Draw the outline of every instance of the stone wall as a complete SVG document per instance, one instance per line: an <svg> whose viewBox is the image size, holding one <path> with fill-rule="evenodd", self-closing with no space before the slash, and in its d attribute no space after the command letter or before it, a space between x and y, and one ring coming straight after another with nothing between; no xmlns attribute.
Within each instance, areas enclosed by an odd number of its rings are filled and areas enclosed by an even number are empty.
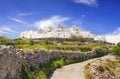
<svg viewBox="0 0 120 79"><path fill-rule="evenodd" d="M46 62L49 62L51 60L57 60L62 58L73 59L78 59L76 60L81 59L79 60L86 59L84 60L91 58L103 55L110 53L110 51L109 50L97 49L94 50L90 52L81 53L79 52L66 52L52 51L36 50L34 53L34 54L30 52L23 52L23 50L21 49L16 49L12 46L6 46L2 45L1 47L0 45L0 79L16 79L20 74L21 66L22 68L22 63L30 65L37 67L40 66L38 65Z"/></svg>
<svg viewBox="0 0 120 79"><path fill-rule="evenodd" d="M43 51L45 50L36 51L36 53L35 54L27 53L24 55L24 57L27 63L32 64L34 66L39 66L40 62L41 64L47 62L51 60L58 60L62 58L69 59L73 59L73 60L77 59L75 60L81 59L79 60L84 60L92 58L101 56L105 55L109 53L111 53L111 51L102 49L95 49L95 50L88 52L66 52L52 51Z"/></svg>

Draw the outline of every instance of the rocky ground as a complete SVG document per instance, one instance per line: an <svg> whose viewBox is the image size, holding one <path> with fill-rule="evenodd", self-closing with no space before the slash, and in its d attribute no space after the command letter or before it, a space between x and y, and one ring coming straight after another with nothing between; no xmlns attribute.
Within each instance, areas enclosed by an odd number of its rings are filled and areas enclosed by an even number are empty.
<svg viewBox="0 0 120 79"><path fill-rule="evenodd" d="M95 60L91 62L86 65L84 71L86 75L86 78L89 79L120 79L120 56L110 55L112 56L107 56L106 58L106 56L100 59Z"/></svg>

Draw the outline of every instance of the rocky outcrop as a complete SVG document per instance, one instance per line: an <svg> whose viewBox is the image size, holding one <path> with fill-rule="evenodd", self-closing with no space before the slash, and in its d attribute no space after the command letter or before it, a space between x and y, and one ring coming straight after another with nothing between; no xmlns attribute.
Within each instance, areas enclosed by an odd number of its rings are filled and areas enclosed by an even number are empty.
<svg viewBox="0 0 120 79"><path fill-rule="evenodd" d="M85 38L93 38L95 40L101 41L105 41L105 37L101 35L97 35L90 33L92 32L82 30L78 27L72 27L70 28L64 27L60 25L58 27L54 28L51 27L43 29L40 29L36 31L31 30L22 32L20 34L20 38L24 38L22 37L30 39L33 38L31 39L40 38L68 38L72 36L72 35L79 36L83 36Z"/></svg>
<svg viewBox="0 0 120 79"><path fill-rule="evenodd" d="M120 72L119 74L120 69L120 67L119 69L120 64L118 60L116 62L116 60L109 57L110 58L100 59L95 60L87 65L86 65L85 69L85 73L89 73L89 76L87 75L86 74L87 78L94 79L120 79Z"/></svg>
<svg viewBox="0 0 120 79"><path fill-rule="evenodd" d="M2 45L4 46L0 46L0 79L17 79L15 78L19 77L21 68L22 59L17 56L16 53L16 49L12 47L14 46L6 46Z"/></svg>

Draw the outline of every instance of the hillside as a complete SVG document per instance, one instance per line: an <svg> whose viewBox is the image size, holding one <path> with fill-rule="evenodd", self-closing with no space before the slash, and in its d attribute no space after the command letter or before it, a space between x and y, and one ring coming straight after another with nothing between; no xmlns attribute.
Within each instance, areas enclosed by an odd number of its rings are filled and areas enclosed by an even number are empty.
<svg viewBox="0 0 120 79"><path fill-rule="evenodd" d="M111 48L115 47L113 45L113 44L101 41L96 41L93 39L84 38L81 36L73 36L69 38L64 39L56 38L57 39L53 38L35 39L28 39L24 38L20 39L10 39L4 36L1 36L0 39L0 61L1 61L0 64L1 69L0 71L1 75L1 79L7 79L11 78L14 79L18 78L23 79L48 79L53 71L56 69L68 64L80 62L86 60L97 57L103 56L108 54L111 53ZM13 62L14 63L15 61L15 64L11 64L13 60ZM6 56L8 60L4 60L6 59ZM15 67L16 66L18 67Z"/></svg>
<svg viewBox="0 0 120 79"><path fill-rule="evenodd" d="M72 36L69 38L50 38L34 39L28 39L24 38L20 39L13 39L15 40L5 37L6 36L1 36L0 39L0 44L3 45L14 45L16 48L25 50L26 51L33 51L37 49L38 50L52 50L59 51L57 50L62 51L74 51L85 52L90 51L96 48L101 48L106 49L110 48L114 46L114 44L102 41L95 41L94 39L90 38L84 38L81 36Z"/></svg>
<svg viewBox="0 0 120 79"><path fill-rule="evenodd" d="M75 63L78 62L86 60L92 58L105 55L109 53L111 52L109 50L97 49L93 50L95 51L83 52L85 53L75 52L65 52L55 51L51 51L37 50L33 52L35 53L29 52L24 52L23 50L17 49L16 49L12 46L6 46L2 45L1 47L0 45L0 74L0 79L17 79L15 78L22 79L48 79L48 78L53 71L57 68L59 68L67 64Z"/></svg>

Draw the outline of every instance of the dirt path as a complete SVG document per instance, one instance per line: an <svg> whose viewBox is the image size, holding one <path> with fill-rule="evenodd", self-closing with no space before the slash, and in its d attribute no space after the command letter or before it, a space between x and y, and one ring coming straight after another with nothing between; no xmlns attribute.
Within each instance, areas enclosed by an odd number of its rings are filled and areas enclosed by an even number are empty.
<svg viewBox="0 0 120 79"><path fill-rule="evenodd" d="M49 79L85 79L83 72L84 67L87 63L91 63L90 62L95 60L98 59L100 58L96 58L95 58L93 59L87 60L82 62L68 65L64 66L61 68L55 70L51 78ZM113 56L109 55L101 57L99 57L103 59L111 58L115 58Z"/></svg>

